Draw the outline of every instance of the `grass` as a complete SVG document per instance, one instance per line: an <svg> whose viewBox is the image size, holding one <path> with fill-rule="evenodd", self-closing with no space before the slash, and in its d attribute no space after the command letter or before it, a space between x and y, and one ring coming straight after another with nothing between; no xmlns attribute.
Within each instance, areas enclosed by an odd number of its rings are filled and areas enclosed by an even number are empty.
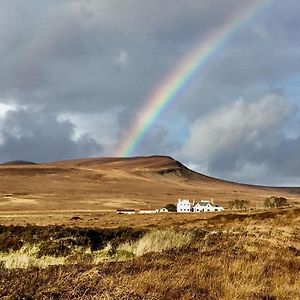
<svg viewBox="0 0 300 300"><path fill-rule="evenodd" d="M190 299L259 300L293 300L300 299L300 210L287 210L260 214L247 213L227 215L225 214L201 224L191 222L190 216L184 216L181 224L174 224L173 228L146 229L137 236L134 228L123 230L117 229L106 234L104 230L92 229L97 233L93 244L89 238L82 239L86 232L80 229L60 228L61 239L57 234L54 239L47 238L51 249L51 241L59 244L60 239L71 247L69 252L53 252L53 258L66 257L65 263L46 267L29 265L25 268L19 269L0 267L0 298L9 299L136 299L186 300ZM12 244L6 244L7 249L1 255L7 254L26 252L22 246L14 250ZM46 255L44 250L34 248L30 255L36 258L41 258ZM16 228L6 229L1 232L7 236L9 231L15 232ZM71 236L64 231L73 232L73 246L70 241ZM36 241L41 232L36 228ZM25 227L17 229L24 235ZM52 231L44 227L44 233ZM102 240L97 243L97 238ZM101 246L95 248L95 244Z"/></svg>
<svg viewBox="0 0 300 300"><path fill-rule="evenodd" d="M134 254L132 252L120 249L114 249L110 243L108 243L106 247L104 249L93 252L90 253L91 260L93 264L98 264L107 261L123 261L128 260L134 258Z"/></svg>
<svg viewBox="0 0 300 300"><path fill-rule="evenodd" d="M136 256L141 256L149 252L159 252L170 249L177 248L181 247L191 242L192 238L192 235L188 233L177 232L173 230L170 229L166 230L157 230L151 231L147 233L139 240L133 243L126 243L119 246L117 250L125 251L131 253Z"/></svg>
<svg viewBox="0 0 300 300"><path fill-rule="evenodd" d="M25 244L19 249L0 252L0 261L6 269L16 269L20 268L24 269L34 267L45 268L52 265L61 265L74 264L82 262L88 262L91 264L97 264L106 261L122 261L134 258L136 256L141 256L149 252L160 252L166 250L180 247L189 243L192 238L191 234L178 232L170 229L168 230L153 230L148 232L136 241L121 243L117 245L115 240L109 242L101 249L97 250L93 250L94 247L88 243L84 246L79 246L75 239L71 239L74 247L70 247L70 237L61 237L59 240L51 238L47 245L43 244L43 249L40 245L34 244ZM40 255L44 252L46 247L48 247L47 252L53 255ZM103 241L99 240L99 245L103 245ZM61 247L64 242L67 247Z"/></svg>
<svg viewBox="0 0 300 300"><path fill-rule="evenodd" d="M43 269L53 265L63 265L66 261L66 257L59 257L47 256L49 255L38 257L38 254L40 250L38 245L32 245L26 244L21 249L14 251L12 250L6 253L0 253L0 264L2 263L5 269L26 269L34 267L42 268Z"/></svg>

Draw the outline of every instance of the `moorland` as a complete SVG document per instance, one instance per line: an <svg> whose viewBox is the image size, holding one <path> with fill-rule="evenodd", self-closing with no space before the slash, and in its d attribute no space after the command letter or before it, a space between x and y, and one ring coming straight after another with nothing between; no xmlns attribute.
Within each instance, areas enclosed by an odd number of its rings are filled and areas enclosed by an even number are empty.
<svg viewBox="0 0 300 300"><path fill-rule="evenodd" d="M192 171L170 157L156 156L123 159L113 158L82 159L42 164L26 162L13 162L0 166L0 299L150 299L228 299L300 299L300 194L298 188L283 188L246 185L213 178ZM192 199L212 198L227 209L221 213L191 213L187 214L169 213L146 215L117 215L115 208L158 208L184 197ZM275 195L288 199L289 207L268 209L264 208L264 199ZM248 210L230 210L227 204L234 199L243 199L249 202Z"/></svg>
<svg viewBox="0 0 300 300"><path fill-rule="evenodd" d="M128 216L114 216L115 224L108 228L103 226L87 227L77 218L78 226L46 225L0 226L0 295L1 299L229 299L300 299L300 208L289 208L280 210L276 209L259 212L223 213L203 217L187 214L178 218L178 214L168 214L149 216L136 216L129 224ZM124 220L124 226L120 226Z"/></svg>
<svg viewBox="0 0 300 300"><path fill-rule="evenodd" d="M119 208L158 208L170 203L176 203L178 198L202 199L213 198L215 202L226 207L229 201L235 199L243 199L249 201L253 208L261 207L265 199L270 196L282 196L289 199L290 204L297 205L300 201L300 188L283 188L269 187L240 184L209 177L191 170L172 158L165 156L152 156L148 157L116 158L94 158L71 160L40 164L35 164L31 162L12 162L0 165L0 212L19 211L69 211L80 210L107 211Z"/></svg>

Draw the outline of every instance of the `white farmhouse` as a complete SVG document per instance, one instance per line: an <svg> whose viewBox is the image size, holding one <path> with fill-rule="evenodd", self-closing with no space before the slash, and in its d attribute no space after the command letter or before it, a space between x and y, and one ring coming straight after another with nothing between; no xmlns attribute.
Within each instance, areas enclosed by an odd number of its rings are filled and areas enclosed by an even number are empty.
<svg viewBox="0 0 300 300"><path fill-rule="evenodd" d="M201 200L200 202L196 202L193 206L193 212L219 212L224 210L224 208L220 206L214 204L213 201L207 200Z"/></svg>
<svg viewBox="0 0 300 300"><path fill-rule="evenodd" d="M214 204L212 200L204 200L193 202L195 201L192 202L188 199L178 199L177 208L177 212L181 212L179 213L186 212L220 212L224 210L224 208L215 204Z"/></svg>
<svg viewBox="0 0 300 300"><path fill-rule="evenodd" d="M177 208L177 212L185 213L187 212L191 212L191 204L189 200L187 199L178 199Z"/></svg>

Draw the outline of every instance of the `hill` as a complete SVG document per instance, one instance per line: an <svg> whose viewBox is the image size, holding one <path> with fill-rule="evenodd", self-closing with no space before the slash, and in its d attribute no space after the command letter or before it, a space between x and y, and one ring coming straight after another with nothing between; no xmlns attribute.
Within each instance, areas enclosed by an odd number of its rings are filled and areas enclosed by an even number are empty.
<svg viewBox="0 0 300 300"><path fill-rule="evenodd" d="M249 200L253 206L260 205L267 196L278 195L287 197L292 203L300 201L300 188L282 188L255 186L235 183L213 178L200 174L189 169L179 162L170 157L164 156L151 156L149 157L115 158L89 158L54 162L45 164L6 164L0 166L0 206L2 211L24 210L106 210L120 208L157 208L169 203L175 203L177 199L187 197L191 199L212 198L217 202L226 206L227 202L234 199L242 199Z"/></svg>
<svg viewBox="0 0 300 300"><path fill-rule="evenodd" d="M36 163L29 161L19 160L15 160L17 161L11 161L0 164L0 165L5 166L10 166L10 165L12 166L17 165L15 166L20 165L35 165Z"/></svg>

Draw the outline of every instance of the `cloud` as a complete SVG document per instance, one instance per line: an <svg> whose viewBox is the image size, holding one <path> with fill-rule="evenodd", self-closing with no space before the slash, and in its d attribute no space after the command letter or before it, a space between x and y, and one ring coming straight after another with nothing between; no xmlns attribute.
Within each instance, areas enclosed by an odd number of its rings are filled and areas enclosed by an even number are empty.
<svg viewBox="0 0 300 300"><path fill-rule="evenodd" d="M1 119L5 117L5 116L8 111L15 110L16 108L14 106L6 104L0 103L0 122L1 120Z"/></svg>
<svg viewBox="0 0 300 300"><path fill-rule="evenodd" d="M19 159L40 162L44 162L71 158L75 157L100 155L103 147L87 134L84 134L75 139L73 138L75 126L70 121L59 121L55 115L40 111L31 111L27 109L19 109L13 111L11 110L6 113L2 123L2 142L0 145L0 153L1 161L17 160Z"/></svg>
<svg viewBox="0 0 300 300"><path fill-rule="evenodd" d="M93 112L100 109L123 105L132 108L141 103L154 87L167 75L182 56L187 54L193 46L208 35L208 31L220 25L245 4L241 5L232 0L226 2L220 1L213 4L207 0L199 2L195 0L181 1L175 6L171 0L162 3L158 1L139 1L127 0L121 3L117 1L58 1L48 0L41 2L31 0L22 6L19 2L3 1L4 13L0 21L0 38L2 59L0 63L0 96L15 98L20 105L45 105L48 110L82 112L82 110ZM121 73L116 65L122 68ZM130 52L130 67L128 64Z"/></svg>
<svg viewBox="0 0 300 300"><path fill-rule="evenodd" d="M114 59L116 66L120 67L121 69L125 67L126 66L128 62L129 56L127 52L125 50L121 49L119 53Z"/></svg>
<svg viewBox="0 0 300 300"><path fill-rule="evenodd" d="M297 107L286 102L282 96L277 94L270 94L255 102L248 103L241 99L225 107L219 108L210 114L195 121L190 128L189 137L178 154L178 156L195 164L197 162L199 168L220 177L241 180L251 181L265 178L264 182L268 181L266 174L271 174L276 170L278 177L292 172L291 167L295 171L295 175L300 176L300 172L296 162L293 168L292 165L296 160L295 153L300 151L300 136L291 138L286 135L284 128L293 120L297 118Z"/></svg>
<svg viewBox="0 0 300 300"><path fill-rule="evenodd" d="M258 102L248 103L242 100L235 101L227 107L219 109L209 115L197 120L191 127L190 132L190 136L185 146L185 149L190 157L198 157L200 153L204 160L218 155L219 151L222 151L243 145L248 145L260 140L262 136L270 135L269 133L281 128L283 124L290 116L292 112L292 107L286 104L280 96L273 94L265 97Z"/></svg>
<svg viewBox="0 0 300 300"><path fill-rule="evenodd" d="M61 122L71 122L72 124L76 124L76 128L74 125L74 132L73 137L76 139L88 134L93 140L102 145L103 150L101 154L104 155L111 156L114 152L114 148L118 140L120 127L120 116L123 112L122 108L114 108L109 110L101 112L89 113L64 113L59 116L58 120Z"/></svg>

